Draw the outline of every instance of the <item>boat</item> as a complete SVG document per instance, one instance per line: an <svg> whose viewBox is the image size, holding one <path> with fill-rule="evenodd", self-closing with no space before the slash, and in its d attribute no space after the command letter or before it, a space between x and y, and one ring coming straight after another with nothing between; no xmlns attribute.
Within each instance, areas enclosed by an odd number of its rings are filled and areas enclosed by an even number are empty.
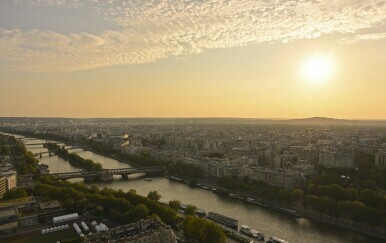
<svg viewBox="0 0 386 243"><path fill-rule="evenodd" d="M248 236L260 241L264 241L265 239L265 235L255 230L250 228L249 226L245 225L241 225L239 231L240 232Z"/></svg>
<svg viewBox="0 0 386 243"><path fill-rule="evenodd" d="M233 229L238 230L238 220L216 213L212 212L209 212L207 216L207 218L212 220L218 223Z"/></svg>
<svg viewBox="0 0 386 243"><path fill-rule="evenodd" d="M186 210L187 206L188 205L182 204L180 205L180 209L185 210Z"/></svg>
<svg viewBox="0 0 386 243"><path fill-rule="evenodd" d="M205 217L207 215L205 210L203 209L199 209L195 210L196 215L200 217Z"/></svg>
<svg viewBox="0 0 386 243"><path fill-rule="evenodd" d="M237 194L231 193L229 193L229 196L233 198L241 200L245 200L245 198Z"/></svg>
<svg viewBox="0 0 386 243"><path fill-rule="evenodd" d="M245 200L249 203L263 207L269 207L269 205L262 203L259 202L252 198L248 198Z"/></svg>
<svg viewBox="0 0 386 243"><path fill-rule="evenodd" d="M229 197L229 192L228 191L224 189L218 188L218 190L217 188L215 192L222 195L228 195Z"/></svg>
<svg viewBox="0 0 386 243"><path fill-rule="evenodd" d="M272 209L276 210L276 211L284 213L300 218L302 216L299 213L294 210L289 209L281 207L272 207Z"/></svg>
<svg viewBox="0 0 386 243"><path fill-rule="evenodd" d="M214 193L216 193L217 189L215 188L211 188L211 191Z"/></svg>
<svg viewBox="0 0 386 243"><path fill-rule="evenodd" d="M150 182L153 180L149 177L148 177L144 179L145 181Z"/></svg>
<svg viewBox="0 0 386 243"><path fill-rule="evenodd" d="M239 231L243 234L254 239L258 241L263 241L264 243L265 238L264 234L263 234L260 232L253 229L250 229L249 226L243 225L242 225Z"/></svg>
<svg viewBox="0 0 386 243"><path fill-rule="evenodd" d="M252 229L251 232L253 237L257 239L256 240L265 242L265 235L262 233L258 231Z"/></svg>
<svg viewBox="0 0 386 243"><path fill-rule="evenodd" d="M185 184L190 185L189 181L185 180L181 181Z"/></svg>
<svg viewBox="0 0 386 243"><path fill-rule="evenodd" d="M275 237L270 237L268 241L266 242L269 243L289 243L289 242L279 238Z"/></svg>
<svg viewBox="0 0 386 243"><path fill-rule="evenodd" d="M167 178L173 181L183 182L183 180L177 177L171 176L169 177L171 178Z"/></svg>
<svg viewBox="0 0 386 243"><path fill-rule="evenodd" d="M210 188L206 186L201 185L197 187L199 187L199 188L207 190L210 190Z"/></svg>

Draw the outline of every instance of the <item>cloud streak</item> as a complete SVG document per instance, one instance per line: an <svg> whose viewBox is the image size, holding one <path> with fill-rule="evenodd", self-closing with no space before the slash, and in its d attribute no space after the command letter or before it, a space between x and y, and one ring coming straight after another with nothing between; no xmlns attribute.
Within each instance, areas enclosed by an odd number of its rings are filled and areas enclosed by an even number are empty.
<svg viewBox="0 0 386 243"><path fill-rule="evenodd" d="M207 49L235 47L267 42L286 42L295 40L315 38L332 33L355 33L361 30L385 25L386 17L386 0L334 0L330 1L314 0L195 0L133 0L129 1L99 0L82 1L76 0L29 0L18 4L30 4L37 8L42 5L54 7L83 8L93 12L99 16L120 26L120 31L105 31L97 35L85 33L78 34L72 33L67 34L38 30L21 31L16 29L0 29L0 58L9 70L19 70L37 72L59 72L83 70L122 64L137 64L153 62L163 58L200 53Z"/></svg>

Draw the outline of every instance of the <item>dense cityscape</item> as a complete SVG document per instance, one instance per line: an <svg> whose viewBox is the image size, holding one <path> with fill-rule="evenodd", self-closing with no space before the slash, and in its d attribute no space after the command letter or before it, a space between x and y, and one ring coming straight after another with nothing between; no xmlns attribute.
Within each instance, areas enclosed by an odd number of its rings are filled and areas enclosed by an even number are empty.
<svg viewBox="0 0 386 243"><path fill-rule="evenodd" d="M110 191L108 184L124 179L130 186L130 174L145 175L133 179L149 183L158 177L166 177L173 183L186 184L185 187L207 190L222 197L227 197L295 218L303 218L311 222L321 222L369 236L374 240L385 238L386 168L386 136L382 122L374 124L352 124L348 121L323 118L315 118L300 120L271 121L211 119L70 119L19 118L2 118L0 128L2 132L1 191L4 203L0 205L3 224L1 228L6 238L33 229L41 229L42 235L54 228L69 225L55 222L57 216L77 214L74 218L67 219L63 222L79 221L75 229L83 237L71 239L61 239L65 242L104 242L108 239L125 240L132 242L152 241L154 236L161 242L189 241L195 239L205 242L248 242L253 241L286 242L279 236L269 236L246 225L238 225L238 218L234 219L187 202L176 200L164 201L157 191L150 191L145 197L136 194L136 188L132 188L126 196L123 191ZM79 156L79 150L88 150L124 163L128 169L116 168ZM59 156L80 171L53 171L50 167L39 160ZM120 199L104 202L87 195L91 192L118 198L125 198L131 206L123 206L131 210L121 212L104 208L108 205L121 205ZM201 216L209 220L193 222L209 232L197 236L197 229L189 229L188 220L201 220ZM85 186L94 181L105 181L101 189ZM70 192L60 192L63 185L76 188ZM94 228L105 233L84 235ZM61 194L70 195L76 191L79 195L70 200ZM26 150L41 147L40 152L32 153ZM101 217L112 221L97 223ZM153 219L153 215L164 222ZM73 182L59 182L68 179Z"/></svg>

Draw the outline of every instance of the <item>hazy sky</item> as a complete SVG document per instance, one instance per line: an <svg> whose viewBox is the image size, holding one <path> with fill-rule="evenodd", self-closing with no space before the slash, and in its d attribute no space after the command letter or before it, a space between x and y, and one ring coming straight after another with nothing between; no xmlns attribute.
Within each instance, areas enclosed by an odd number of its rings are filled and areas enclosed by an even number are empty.
<svg viewBox="0 0 386 243"><path fill-rule="evenodd" d="M0 116L111 117L238 117L283 118L321 116L350 118L386 119L386 0L163 0L18 0L12 1L0 0ZM323 75L324 59L328 60L328 75ZM304 70L313 74L313 79L304 74Z"/></svg>

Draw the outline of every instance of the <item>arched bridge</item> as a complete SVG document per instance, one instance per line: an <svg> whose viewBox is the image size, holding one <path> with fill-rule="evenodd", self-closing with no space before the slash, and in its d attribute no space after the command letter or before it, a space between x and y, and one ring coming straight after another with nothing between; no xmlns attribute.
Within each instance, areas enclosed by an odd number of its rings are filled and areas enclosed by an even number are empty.
<svg viewBox="0 0 386 243"><path fill-rule="evenodd" d="M61 180L65 180L75 178L83 178L86 180L98 180L107 181L112 180L114 175L120 175L124 178L131 174L142 173L162 173L166 171L166 168L163 166L157 166L153 167L148 167L132 168L110 169L105 169L98 171L85 171L75 172L61 173L57 173L49 174L54 176L58 179Z"/></svg>

